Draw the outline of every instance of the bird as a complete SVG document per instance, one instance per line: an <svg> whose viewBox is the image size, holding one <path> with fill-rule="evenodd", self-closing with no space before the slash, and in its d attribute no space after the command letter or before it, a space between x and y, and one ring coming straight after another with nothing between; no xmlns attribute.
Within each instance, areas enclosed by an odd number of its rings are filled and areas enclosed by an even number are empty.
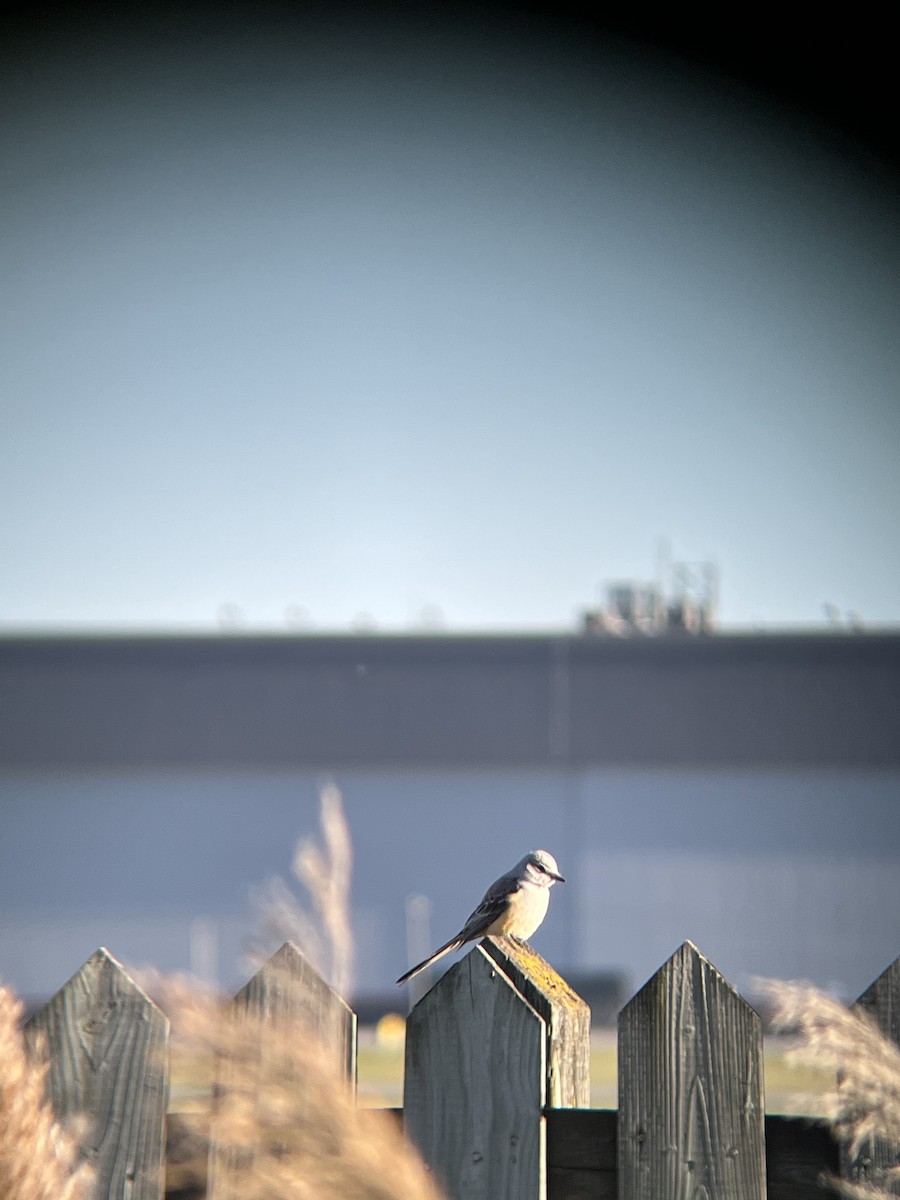
<svg viewBox="0 0 900 1200"><path fill-rule="evenodd" d="M547 850L537 850L528 853L508 872L500 876L487 890L478 906L469 917L461 931L427 958L409 970L396 981L400 986L447 954L457 949L467 942L488 935L506 935L525 942L542 923L549 905L549 889L557 882L564 883L555 858Z"/></svg>

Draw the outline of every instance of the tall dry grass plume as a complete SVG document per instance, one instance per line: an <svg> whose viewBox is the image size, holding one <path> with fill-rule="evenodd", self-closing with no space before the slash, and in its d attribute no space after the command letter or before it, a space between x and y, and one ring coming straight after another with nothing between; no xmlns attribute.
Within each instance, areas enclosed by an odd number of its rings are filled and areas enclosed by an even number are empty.
<svg viewBox="0 0 900 1200"><path fill-rule="evenodd" d="M170 981L163 989L163 1001L184 1052L218 1063L216 1097L209 1129L211 1194L222 1200L371 1200L441 1200L424 1165L403 1138L397 1121L389 1115L357 1107L351 1087L337 1067L332 1049L315 1041L303 1020L280 1018L277 1022L200 992L194 987Z"/></svg>
<svg viewBox="0 0 900 1200"><path fill-rule="evenodd" d="M209 1121L211 1194L219 1200L438 1200L440 1195L425 1166L403 1137L396 1118L357 1106L354 1091L345 1074L346 1061L331 1023L291 1002L294 980L272 974L271 953L286 941L294 941L339 995L346 995L351 983L353 952L350 912L352 844L339 789L331 783L320 791L322 845L311 838L301 839L294 853L293 872L310 896L307 905L280 879L271 880L257 900L260 933L253 948L254 966L267 961L267 1012L220 999L182 981L161 979L152 989L171 1019L176 1054L214 1064L214 1101ZM185 1115L197 1134L206 1134L205 1115Z"/></svg>
<svg viewBox="0 0 900 1200"><path fill-rule="evenodd" d="M225 1000L191 982L142 971L141 980L171 1019L172 1054L191 1067L194 1082L214 1082L212 1112L199 1107L178 1117L198 1152L192 1180L193 1195L202 1195L208 1145L210 1197L221 1200L442 1200L434 1182L392 1116L356 1106L355 1092L346 1075L346 1057L336 1053L315 1013L290 1000L295 981L287 976L270 978L262 1013L251 1004ZM46 1068L29 1063L18 1028L22 1009L9 992L0 990L0 1200L89 1200L91 1179L84 1168L77 1168L77 1140L60 1129L44 1099ZM338 789L331 786L322 793L323 849L308 840L298 844L294 870L310 892L318 925L293 895L285 916L314 929L335 984L348 980L352 958L349 910L351 843ZM295 938L304 926L300 923L269 925L269 936Z"/></svg>
<svg viewBox="0 0 900 1200"><path fill-rule="evenodd" d="M257 968L285 941L293 941L332 987L343 996L349 995L353 981L353 940L350 916L350 895L353 857L350 833L344 810L341 792L335 784L329 782L320 789L320 821L322 845L310 836L297 842L292 861L292 872L308 893L312 904L311 910L280 876L271 877L253 896L259 931L250 948L249 965Z"/></svg>
<svg viewBox="0 0 900 1200"><path fill-rule="evenodd" d="M63 1129L56 1120L46 1096L47 1063L27 1053L21 1030L23 1007L10 990L0 985L0 1196L5 1200L90 1200L93 1176L88 1165L80 1162L78 1131Z"/></svg>
<svg viewBox="0 0 900 1200"><path fill-rule="evenodd" d="M872 1150L878 1141L894 1147L894 1162L900 1147L900 1049L882 1034L868 1014L857 1009L850 1010L825 993L805 983L757 980L755 985L772 1007L772 1023L776 1029L792 1033L797 1040L788 1057L800 1063L835 1069L835 1087L825 1095L826 1117L838 1138L846 1145L851 1159L868 1150L867 1182L830 1181L836 1192L852 1200L891 1200L900 1194L900 1167L880 1166Z"/></svg>

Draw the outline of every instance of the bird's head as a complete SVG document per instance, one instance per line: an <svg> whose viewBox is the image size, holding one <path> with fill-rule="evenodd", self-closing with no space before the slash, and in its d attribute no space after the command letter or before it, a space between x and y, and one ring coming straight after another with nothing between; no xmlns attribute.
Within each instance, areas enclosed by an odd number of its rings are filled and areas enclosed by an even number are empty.
<svg viewBox="0 0 900 1200"><path fill-rule="evenodd" d="M528 854L524 862L525 871L531 881L541 886L551 887L555 882L566 882L559 872L558 865L553 855L544 850L537 850Z"/></svg>

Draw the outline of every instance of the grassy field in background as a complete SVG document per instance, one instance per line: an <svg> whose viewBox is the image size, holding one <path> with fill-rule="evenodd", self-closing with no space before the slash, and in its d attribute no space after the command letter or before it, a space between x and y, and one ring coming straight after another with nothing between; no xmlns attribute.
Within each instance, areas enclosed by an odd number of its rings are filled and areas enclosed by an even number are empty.
<svg viewBox="0 0 900 1200"><path fill-rule="evenodd" d="M833 1081L833 1074L793 1066L784 1059L789 1044L784 1038L766 1039L764 1050L765 1064L766 1112L818 1116L823 1114L822 1096ZM402 1104L403 1058L403 1040L379 1039L373 1029L360 1031L359 1066L359 1098L364 1105L398 1107ZM617 1108L617 1059L616 1034L613 1029L593 1032L591 1040L591 1107Z"/></svg>
<svg viewBox="0 0 900 1200"><path fill-rule="evenodd" d="M359 1099L362 1104L372 1107L399 1107L402 1103L403 1066L403 1021L396 1017L389 1025L379 1031L371 1027L359 1030ZM823 1111L822 1096L834 1079L828 1072L794 1067L784 1058L790 1043L784 1039L768 1038L765 1045L766 1112L796 1115L822 1116ZM591 1035L591 1106L599 1108L617 1107L617 1066L615 1030L598 1030ZM209 1064L176 1056L172 1065L170 1110L176 1112L199 1111L209 1107Z"/></svg>
<svg viewBox="0 0 900 1200"><path fill-rule="evenodd" d="M783 1038L767 1038L764 1053L766 1060L766 1111L802 1116L823 1116L822 1097L835 1078L826 1071L793 1067L784 1056L790 1044ZM380 1038L372 1026L359 1031L359 1103L375 1108L399 1108L403 1102L403 1020ZM590 1104L597 1109L615 1109L618 1103L616 1091L616 1030L598 1030L590 1037ZM210 1086L210 1063L174 1056L169 1107L174 1112L197 1112L209 1108Z"/></svg>

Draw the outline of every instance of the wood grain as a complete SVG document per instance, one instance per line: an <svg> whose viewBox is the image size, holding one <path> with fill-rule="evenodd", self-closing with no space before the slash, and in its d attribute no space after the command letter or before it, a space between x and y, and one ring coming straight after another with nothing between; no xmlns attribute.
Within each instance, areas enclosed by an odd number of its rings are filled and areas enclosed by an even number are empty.
<svg viewBox="0 0 900 1200"><path fill-rule="evenodd" d="M588 1109L563 1109L548 1111L548 1146L549 1200L617 1200L617 1137L618 1115L616 1110ZM765 1120L768 1200L833 1200L835 1193L825 1178L838 1172L838 1148L826 1125L805 1118L770 1115Z"/></svg>
<svg viewBox="0 0 900 1200"><path fill-rule="evenodd" d="M827 1177L837 1175L839 1151L827 1125L807 1118L778 1115L768 1115L765 1121L768 1200L835 1200L835 1192Z"/></svg>
<svg viewBox="0 0 900 1200"><path fill-rule="evenodd" d="M628 1004L619 1016L619 1200L763 1200L766 1194L764 1150L763 1062L760 1018L692 944L686 941Z"/></svg>
<svg viewBox="0 0 900 1200"><path fill-rule="evenodd" d="M552 967L528 945L507 937L488 937L482 941L481 946L546 1023L548 1040L548 1103L552 1108L587 1107L590 1103L590 1008Z"/></svg>
<svg viewBox="0 0 900 1200"><path fill-rule="evenodd" d="M328 1049L338 1070L355 1086L356 1079L357 1045L357 1016L343 998L326 983L297 947L287 941L254 975L234 997L234 1004L255 1012L274 1027L280 1022L306 1029L311 1036Z"/></svg>
<svg viewBox="0 0 900 1200"><path fill-rule="evenodd" d="M104 947L100 948L27 1024L26 1038L33 1051L44 1038L50 1057L49 1089L54 1111L62 1121L83 1113L91 1124L81 1149L96 1171L95 1200L160 1200L164 1186L165 1117L168 1094L167 1058L168 1020Z"/></svg>
<svg viewBox="0 0 900 1200"><path fill-rule="evenodd" d="M414 1007L407 1023L404 1111L405 1128L451 1200L543 1200L546 1195L546 1125L543 1111L547 1094L546 1024L481 947L476 947L447 973Z"/></svg>
<svg viewBox="0 0 900 1200"><path fill-rule="evenodd" d="M900 957L884 971L856 1001L854 1008L868 1014L887 1039L900 1047ZM840 1172L842 1177L854 1182L885 1186L884 1172L900 1165L900 1143L893 1143L880 1139L869 1138L854 1157L850 1155L848 1146L842 1146Z"/></svg>
<svg viewBox="0 0 900 1200"><path fill-rule="evenodd" d="M617 1200L617 1115L616 1110L580 1109L551 1109L548 1113L548 1200Z"/></svg>
<svg viewBox="0 0 900 1200"><path fill-rule="evenodd" d="M300 1038L324 1048L330 1064L355 1088L357 1056L357 1018L352 1009L323 979L295 945L288 941L261 967L232 1000L234 1007L260 1017L258 1059L262 1063L268 1055L280 1055L280 1039L287 1032L292 1039ZM244 1146L239 1152L224 1139L217 1140L216 1104L231 1088L246 1089L246 1079L241 1067L223 1057L216 1062L213 1112L210 1127L208 1190L210 1200L240 1200L242 1175L253 1168L254 1152Z"/></svg>

